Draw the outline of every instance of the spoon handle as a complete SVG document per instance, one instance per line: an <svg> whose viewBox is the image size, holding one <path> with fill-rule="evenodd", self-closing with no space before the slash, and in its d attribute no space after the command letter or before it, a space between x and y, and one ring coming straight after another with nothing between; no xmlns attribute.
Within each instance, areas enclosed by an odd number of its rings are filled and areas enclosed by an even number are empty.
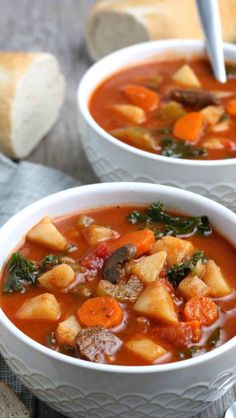
<svg viewBox="0 0 236 418"><path fill-rule="evenodd" d="M197 4L201 22L205 36L206 40L206 45L212 66L215 77L219 82L226 83L226 75L224 61L223 47L222 36L222 32L218 4L217 0L197 0Z"/></svg>

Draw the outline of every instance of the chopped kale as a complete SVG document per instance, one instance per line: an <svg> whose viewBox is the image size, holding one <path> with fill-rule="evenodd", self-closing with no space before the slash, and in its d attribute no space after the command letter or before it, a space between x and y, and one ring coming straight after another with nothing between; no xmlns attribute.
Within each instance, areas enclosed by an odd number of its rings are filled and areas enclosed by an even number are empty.
<svg viewBox="0 0 236 418"><path fill-rule="evenodd" d="M55 334L53 331L49 333L46 337L46 344L49 348L54 349L56 345L56 339Z"/></svg>
<svg viewBox="0 0 236 418"><path fill-rule="evenodd" d="M21 292L25 290L25 284L31 284L36 285L39 275L49 270L56 265L60 264L60 260L57 256L51 255L47 255L38 265L35 261L28 260L18 252L12 254L7 267L8 275L7 279L3 286L3 292L6 293Z"/></svg>
<svg viewBox="0 0 236 418"><path fill-rule="evenodd" d="M63 352L66 354L69 353L73 353L75 349L74 347L66 344L66 345L63 346L61 350Z"/></svg>
<svg viewBox="0 0 236 418"><path fill-rule="evenodd" d="M224 113L219 120L220 123L224 122L228 120L229 120L229 115L226 113Z"/></svg>
<svg viewBox="0 0 236 418"><path fill-rule="evenodd" d="M41 261L39 265L39 269L40 273L43 273L49 270L55 266L59 264L60 264L60 258L57 256L50 254L46 256L45 257L42 261Z"/></svg>
<svg viewBox="0 0 236 418"><path fill-rule="evenodd" d="M146 214L142 214L142 213L136 210L132 211L128 216L128 221L133 224L138 224L136 223L142 222L147 220L147 216Z"/></svg>
<svg viewBox="0 0 236 418"><path fill-rule="evenodd" d="M143 223L145 228L151 229L154 231L156 239L160 238L167 235L178 236L187 236L192 235L195 233L199 233L203 235L207 235L211 234L212 230L208 220L207 216L202 216L189 218L177 216L173 216L168 214L164 206L161 202L157 202L152 204L144 213L137 210L131 212L128 216L128 221L133 224ZM160 223L159 228L154 224L154 222Z"/></svg>
<svg viewBox="0 0 236 418"><path fill-rule="evenodd" d="M217 327L208 338L206 344L209 348L213 348L217 346L219 343L221 335L221 328L219 327Z"/></svg>
<svg viewBox="0 0 236 418"><path fill-rule="evenodd" d="M205 351L202 347L195 345L190 346L190 347L183 351L178 352L178 357L181 359L186 359L195 357L204 353Z"/></svg>
<svg viewBox="0 0 236 418"><path fill-rule="evenodd" d="M167 270L167 276L169 281L170 281L173 286L177 287L179 284L190 272L194 271L195 268L198 262L199 261L200 261L204 264L206 264L207 260L202 251L197 251L195 254L182 263L173 265L173 267Z"/></svg>
<svg viewBox="0 0 236 418"><path fill-rule="evenodd" d="M165 127L159 128L157 132L161 134L169 135L171 133L172 129L171 127L167 126Z"/></svg>
<svg viewBox="0 0 236 418"><path fill-rule="evenodd" d="M3 292L6 293L19 292L25 290L24 282L35 284L37 280L38 274L38 269L36 265L33 261L28 260L24 257L18 252L13 253L8 264L7 271L8 269L8 277L3 286Z"/></svg>
<svg viewBox="0 0 236 418"><path fill-rule="evenodd" d="M178 158L183 158L187 159L206 155L206 151L201 147L194 147L190 144L185 141L180 141L176 140L173 138L169 137L165 137L160 141L161 151L161 155L169 157Z"/></svg>

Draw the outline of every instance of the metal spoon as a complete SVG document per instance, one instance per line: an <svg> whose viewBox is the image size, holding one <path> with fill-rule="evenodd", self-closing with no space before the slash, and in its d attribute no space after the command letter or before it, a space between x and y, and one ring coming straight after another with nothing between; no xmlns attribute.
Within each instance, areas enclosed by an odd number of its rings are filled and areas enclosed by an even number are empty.
<svg viewBox="0 0 236 418"><path fill-rule="evenodd" d="M217 80L222 83L226 83L226 75L224 61L223 47L222 36L222 32L219 11L218 4L218 0L197 0L197 4L201 22L205 37L207 51L210 59L213 70L214 75Z"/></svg>
<svg viewBox="0 0 236 418"><path fill-rule="evenodd" d="M233 402L229 408L227 410L225 414L224 418L236 418L236 402Z"/></svg>

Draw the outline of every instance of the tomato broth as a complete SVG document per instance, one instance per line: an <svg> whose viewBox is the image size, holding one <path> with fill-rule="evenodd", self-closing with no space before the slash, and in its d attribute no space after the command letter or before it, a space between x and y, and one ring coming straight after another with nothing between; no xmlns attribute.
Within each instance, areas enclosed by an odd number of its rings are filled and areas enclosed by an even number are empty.
<svg viewBox="0 0 236 418"><path fill-rule="evenodd" d="M44 225L51 225L67 242L64 250L52 250L50 241L41 242L33 228L16 250L25 260L32 260L36 271L42 259L50 254L58 257L54 265L55 259L50 259L33 284L24 280L20 282L21 290L15 291L16 282L10 282L10 287L4 288L9 281L10 270L9 260L2 273L2 290L0 294L0 304L7 317L22 331L37 342L68 355L111 364L134 365L156 364L176 361L202 354L225 342L236 335L236 298L234 273L236 256L235 248L216 231L212 229L206 217L199 218L194 229L183 235L180 230L174 235L173 231L179 228L179 214L177 221L167 220L175 225L172 230L168 225L168 234L162 222L141 218L148 210L144 206L115 206L96 209L51 220L41 221ZM25 310L25 304L42 294L52 295L56 299L48 302L57 304L60 313L55 317L51 317L54 306L50 307L49 318L43 306L29 307ZM74 276L72 281L66 288L52 279L54 270L63 264L71 270ZM213 317L205 319L205 312L200 319L192 310L188 312L185 306L208 301ZM112 274L107 262L122 248L127 261L120 260ZM221 278L219 289L215 289L210 276L210 263L220 271ZM119 314L113 322L104 322L104 307L98 307L102 299L104 303L113 302L105 320L113 321L114 310ZM147 289L156 292L157 301L144 301L148 306L139 307L144 303L140 298L150 298ZM152 311L152 304L160 306L162 297L167 298L164 310L156 313ZM91 357L86 344L96 344L97 340L97 357ZM12 263L11 272L16 277L24 266L21 259L17 269ZM91 325L90 310L85 308L92 300L94 304L95 316ZM95 333L103 329L103 349L99 335L85 335L88 329ZM186 276L190 283L195 276L197 287L185 286ZM131 277L135 286L128 289L123 287ZM162 265L157 265L158 254L163 256ZM181 268L177 271L183 277L173 276L176 266ZM152 212L155 217L160 208L157 204ZM175 213L166 210L165 215L177 217ZM151 281L148 274L156 269ZM62 323L63 332L58 332L58 326ZM135 253L127 253L127 249L135 249ZM63 324L69 317L71 322ZM117 268L120 275L117 282ZM133 230L134 234L125 239ZM137 258L137 248L140 254ZM142 264L146 259L146 265Z"/></svg>
<svg viewBox="0 0 236 418"><path fill-rule="evenodd" d="M106 131L118 139L128 144L143 150L169 157L214 160L236 157L236 66L230 63L226 64L228 78L225 84L219 83L213 76L210 64L205 58L179 58L170 60L163 59L126 68L114 74L100 84L92 94L89 104L90 112L95 121Z"/></svg>

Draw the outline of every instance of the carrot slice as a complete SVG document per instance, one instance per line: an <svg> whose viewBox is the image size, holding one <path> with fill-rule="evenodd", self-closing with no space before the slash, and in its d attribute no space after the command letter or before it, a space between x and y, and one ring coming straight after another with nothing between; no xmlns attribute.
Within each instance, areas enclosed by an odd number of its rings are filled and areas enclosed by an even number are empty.
<svg viewBox="0 0 236 418"><path fill-rule="evenodd" d="M106 328L110 328L118 325L121 321L123 316L122 311L117 301L111 297L105 296L97 297L89 299L83 303L81 307L79 308L77 312L79 320L86 326L101 326Z"/></svg>
<svg viewBox="0 0 236 418"><path fill-rule="evenodd" d="M226 109L228 113L232 116L236 116L236 98L232 99L227 102Z"/></svg>
<svg viewBox="0 0 236 418"><path fill-rule="evenodd" d="M113 251L123 246L128 244L132 244L136 246L136 256L138 257L150 250L151 247L155 241L155 237L153 231L152 231L148 229L142 229L144 230L139 230L130 232L122 236L118 239L111 243L111 250Z"/></svg>
<svg viewBox="0 0 236 418"><path fill-rule="evenodd" d="M184 314L187 321L190 321L195 319L199 321L201 325L206 325L208 326L214 323L218 318L218 313L216 304L211 300L207 297L194 297L189 300L186 304L184 310Z"/></svg>
<svg viewBox="0 0 236 418"><path fill-rule="evenodd" d="M204 121L204 117L201 112L192 112L180 118L175 122L173 130L173 133L178 139L185 140L192 142L197 142L200 138L203 128Z"/></svg>
<svg viewBox="0 0 236 418"><path fill-rule="evenodd" d="M144 110L148 112L148 111L152 111L158 108L159 104L159 97L156 92L142 86L134 84L127 84L121 87L121 91L136 105L140 107Z"/></svg>
<svg viewBox="0 0 236 418"><path fill-rule="evenodd" d="M193 343L198 343L201 337L201 328L199 320L194 320L186 322L180 322L175 325L164 327L158 329L158 334L170 342L174 344L179 347L186 347Z"/></svg>

